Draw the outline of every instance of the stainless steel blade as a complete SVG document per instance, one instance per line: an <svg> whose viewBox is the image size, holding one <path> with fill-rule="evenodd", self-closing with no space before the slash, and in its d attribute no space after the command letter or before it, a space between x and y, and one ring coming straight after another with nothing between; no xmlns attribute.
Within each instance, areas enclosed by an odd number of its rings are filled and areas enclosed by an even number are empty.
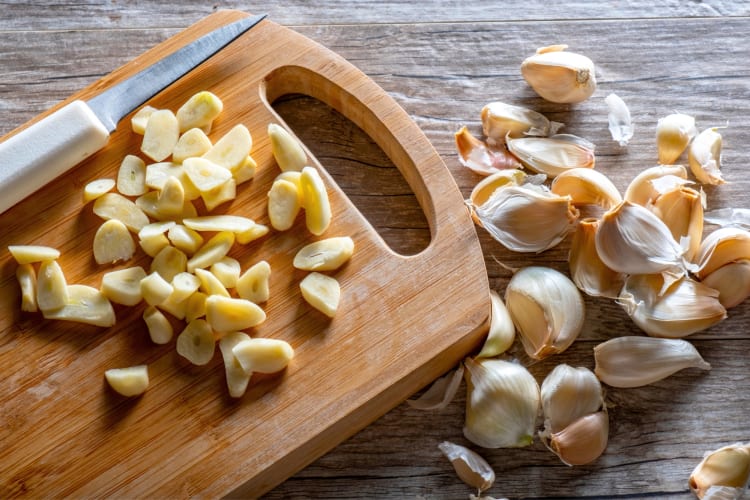
<svg viewBox="0 0 750 500"><path fill-rule="evenodd" d="M97 117L110 132L114 131L119 121L136 108L193 69L265 18L265 14L240 20L213 31L190 43L130 78L92 98L87 103Z"/></svg>

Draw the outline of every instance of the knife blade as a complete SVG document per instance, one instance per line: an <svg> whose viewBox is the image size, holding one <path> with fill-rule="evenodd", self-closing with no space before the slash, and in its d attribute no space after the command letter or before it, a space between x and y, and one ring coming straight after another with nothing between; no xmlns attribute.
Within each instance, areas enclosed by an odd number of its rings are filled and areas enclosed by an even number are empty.
<svg viewBox="0 0 750 500"><path fill-rule="evenodd" d="M267 15L263 14L242 19L219 28L195 40L133 76L86 101L75 100L15 135L0 144L0 214L34 192L104 147L119 121L131 112L193 69L264 19Z"/></svg>

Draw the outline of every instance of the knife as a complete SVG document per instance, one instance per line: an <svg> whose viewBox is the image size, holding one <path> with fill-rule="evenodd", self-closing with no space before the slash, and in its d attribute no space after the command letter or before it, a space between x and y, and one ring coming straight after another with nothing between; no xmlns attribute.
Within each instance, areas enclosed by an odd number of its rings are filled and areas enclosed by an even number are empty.
<svg viewBox="0 0 750 500"><path fill-rule="evenodd" d="M0 144L0 214L32 193L104 147L119 121L159 92L183 76L265 18L264 14L243 19L217 29L192 42L124 81L86 101L75 100L15 135Z"/></svg>

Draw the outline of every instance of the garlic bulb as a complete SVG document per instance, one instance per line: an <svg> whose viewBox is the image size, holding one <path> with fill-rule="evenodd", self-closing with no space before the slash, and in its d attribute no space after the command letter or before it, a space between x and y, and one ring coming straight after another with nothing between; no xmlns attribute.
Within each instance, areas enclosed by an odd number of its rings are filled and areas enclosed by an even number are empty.
<svg viewBox="0 0 750 500"><path fill-rule="evenodd" d="M707 329L726 318L726 310L718 300L719 292L699 282L684 277L664 288L663 278L658 275L632 275L628 277L617 302L622 305L635 324L649 335L654 337L679 338Z"/></svg>
<svg viewBox="0 0 750 500"><path fill-rule="evenodd" d="M508 350L511 346L515 338L515 327L505 305L497 292L493 290L490 291L491 311L491 315L490 326L487 337L480 352L477 356L479 358L488 358L497 356Z"/></svg>
<svg viewBox="0 0 750 500"><path fill-rule="evenodd" d="M719 185L726 182L723 178L720 170L721 162L722 137L717 128L710 128L703 131L693 139L688 150L688 158L691 171L700 183L712 185Z"/></svg>
<svg viewBox="0 0 750 500"><path fill-rule="evenodd" d="M581 294L572 281L563 274L551 268L536 266L529 266L516 271L507 286L505 294L505 303L527 354L534 359L541 359L565 351L582 331L585 314L585 307Z"/></svg>
<svg viewBox="0 0 750 500"><path fill-rule="evenodd" d="M543 414L545 419L545 431L552 433L561 431L583 416L599 411L604 404L602 387L595 374L587 368L583 367L574 368L566 364L561 364L556 366L544 380L541 386L541 398Z"/></svg>
<svg viewBox="0 0 750 500"><path fill-rule="evenodd" d="M482 128L489 144L504 144L507 136L513 137L534 136L547 136L555 133L562 125L561 123L551 122L544 115L529 109L500 102L492 102L483 107L481 114Z"/></svg>
<svg viewBox="0 0 750 500"><path fill-rule="evenodd" d="M750 481L750 443L746 444L736 443L707 453L691 474L689 480L689 486L699 499L711 498L738 499L742 497L745 492ZM710 496L716 494L718 489L724 494L720 496Z"/></svg>
<svg viewBox="0 0 750 500"><path fill-rule="evenodd" d="M458 476L468 485L477 489L480 494L491 487L495 480L495 472L485 459L475 452L465 447L446 441L444 441L437 446L441 451L451 462Z"/></svg>
<svg viewBox="0 0 750 500"><path fill-rule="evenodd" d="M532 444L536 419L540 404L539 386L527 369L517 363L498 359L481 359L473 360L468 357L465 361L466 370L467 392L465 425L463 430L464 436L472 442L486 448L523 447Z"/></svg>
<svg viewBox="0 0 750 500"><path fill-rule="evenodd" d="M599 380L613 387L626 388L645 386L663 379L683 369L690 368L697 368L710 371L710 365L704 361L692 344L682 339L671 339L635 336L625 336L611 339L594 347L595 373Z"/></svg>
<svg viewBox="0 0 750 500"><path fill-rule="evenodd" d="M687 249L683 257L691 262L697 255L700 249L703 230L705 199L705 193L701 190L700 192L686 186L681 186L672 189L658 196L649 208L666 224L676 242L680 242L687 238Z"/></svg>
<svg viewBox="0 0 750 500"><path fill-rule="evenodd" d="M578 212L572 204L569 197L563 197L552 194L542 186L525 185L519 186L509 184L495 190L484 204L473 207L475 221L489 232L493 238L510 250L520 252L541 252L559 244L574 227Z"/></svg>
<svg viewBox="0 0 750 500"><path fill-rule="evenodd" d="M687 179L687 171L683 165L659 165L644 170L633 179L625 192L624 199L631 203L643 206L646 206L662 193L672 189L692 182Z"/></svg>
<svg viewBox="0 0 750 500"><path fill-rule="evenodd" d="M750 259L750 231L734 227L723 227L707 235L702 243L696 259L698 267L696 274L699 279L703 279L717 269L731 262L746 259Z"/></svg>
<svg viewBox="0 0 750 500"><path fill-rule="evenodd" d="M750 296L750 259L742 259L727 264L713 271L704 277L701 282L705 285L715 290L719 293L718 300L726 309L732 308L741 303Z"/></svg>
<svg viewBox="0 0 750 500"><path fill-rule="evenodd" d="M555 45L538 49L535 55L531 56L524 60L521 66L521 74L527 82L542 98L555 103L576 103L584 101L593 94L596 88L595 68L593 62L587 57L580 54L565 51L568 45Z"/></svg>
<svg viewBox="0 0 750 500"><path fill-rule="evenodd" d="M496 172L502 169L511 169L520 168L521 165L517 159L506 150L504 146L496 147L492 147L472 135L464 125L455 135L455 140L458 153L459 162L477 174L486 176Z"/></svg>
<svg viewBox="0 0 750 500"><path fill-rule="evenodd" d="M617 188L607 176L595 170L588 168L573 168L557 175L552 182L550 188L551 192L561 196L570 196L573 205L599 205L607 211L622 202L622 196Z"/></svg>
<svg viewBox="0 0 750 500"><path fill-rule="evenodd" d="M656 138L658 153L658 163L667 165L675 163L676 161L685 150L690 142L697 133L694 117L685 114L675 113L659 119L656 129Z"/></svg>
<svg viewBox="0 0 750 500"><path fill-rule="evenodd" d="M622 147L626 146L633 135L634 130L629 109L623 100L615 94L611 93L604 99L609 108L608 121L608 125L612 138Z"/></svg>
<svg viewBox="0 0 750 500"><path fill-rule="evenodd" d="M582 416L559 432L551 434L548 447L566 464L572 466L588 464L597 459L606 449L608 441L609 422L606 410Z"/></svg>
<svg viewBox="0 0 750 500"><path fill-rule="evenodd" d="M520 160L523 165L534 171L552 177L572 168L593 168L595 164L595 147L593 143L575 135L567 134L559 134L549 137L536 137L508 138L506 142L509 151Z"/></svg>
<svg viewBox="0 0 750 500"><path fill-rule="evenodd" d="M615 298L619 295L625 280L625 274L610 269L600 258L595 246L595 236L599 223L599 219L591 218L585 218L580 221L573 235L570 252L568 257L571 278L578 288L588 295L611 298Z"/></svg>

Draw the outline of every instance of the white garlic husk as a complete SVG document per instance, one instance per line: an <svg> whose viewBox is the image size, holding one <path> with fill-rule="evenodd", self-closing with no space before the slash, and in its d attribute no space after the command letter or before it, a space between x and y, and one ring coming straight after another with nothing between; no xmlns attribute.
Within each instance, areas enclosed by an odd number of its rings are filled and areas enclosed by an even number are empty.
<svg viewBox="0 0 750 500"><path fill-rule="evenodd" d="M657 197L667 191L688 184L692 184L692 181L688 180L686 167L680 165L658 165L644 170L633 179L628 186L623 198L631 203L643 206L647 206Z"/></svg>
<svg viewBox="0 0 750 500"><path fill-rule="evenodd" d="M565 51L568 45L554 45L537 49L536 54L525 59L521 66L521 74L535 92L548 101L558 103L576 103L584 101L593 94L596 89L595 67L591 59L581 54Z"/></svg>
<svg viewBox="0 0 750 500"><path fill-rule="evenodd" d="M744 494L750 481L750 444L735 443L707 453L691 474L688 483L690 488L699 499L740 499Z"/></svg>
<svg viewBox="0 0 750 500"><path fill-rule="evenodd" d="M490 291L491 312L490 325L487 337L477 358L488 358L495 357L507 351L511 346L515 338L515 327L504 303L499 294L495 290Z"/></svg>
<svg viewBox="0 0 750 500"><path fill-rule="evenodd" d="M593 168L595 164L595 145L586 139L570 134L559 134L548 137L535 137L507 138L506 143L509 151L520 160L522 164L533 171L544 174L550 177L554 177L565 171L575 168Z"/></svg>
<svg viewBox="0 0 750 500"><path fill-rule="evenodd" d="M573 234L568 260L571 278L578 288L589 296L596 296L610 298L615 298L619 295L626 278L625 274L610 269L600 258L595 246L595 236L599 223L599 219L593 218L584 218L578 224Z"/></svg>
<svg viewBox="0 0 750 500"><path fill-rule="evenodd" d="M574 168L561 173L555 177L550 186L551 192L561 196L570 196L573 204L577 206L582 205L596 205L608 210L622 202L622 196L617 188L607 176L591 168Z"/></svg>
<svg viewBox="0 0 750 500"><path fill-rule="evenodd" d="M583 299L576 285L565 275L551 268L536 266L529 266L516 271L507 286L505 294L505 303L527 354L532 358L539 360L566 350L580 334L584 324L585 310Z"/></svg>
<svg viewBox="0 0 750 500"><path fill-rule="evenodd" d="M603 391L599 380L591 370L585 367L575 367L565 364L559 364L551 371L544 380L541 386L541 395L542 409L545 421L545 429L544 433L549 434L561 431L580 418L589 414L599 411L604 405Z"/></svg>
<svg viewBox="0 0 750 500"><path fill-rule="evenodd" d="M465 359L467 390L465 425L463 431L465 437L473 443L486 448L524 447L530 445L533 441L536 420L540 405L540 394L537 382L527 369L518 363L499 359L475 359Z"/></svg>
<svg viewBox="0 0 750 500"><path fill-rule="evenodd" d="M750 259L741 259L736 261L725 264L704 277L701 281L703 284L719 292L718 301L727 309L737 306L750 296Z"/></svg>
<svg viewBox="0 0 750 500"><path fill-rule="evenodd" d="M618 95L611 93L604 99L609 108L608 119L608 125L612 138L622 147L626 146L633 135L634 131L634 127L632 121L630 112L626 104Z"/></svg>
<svg viewBox="0 0 750 500"><path fill-rule="evenodd" d="M464 125L455 135L455 140L459 162L463 165L479 175L487 176L504 169L514 169L522 167L520 163L502 144L496 147L489 145L472 135Z"/></svg>
<svg viewBox="0 0 750 500"><path fill-rule="evenodd" d="M684 151L697 132L694 117L680 113L675 113L659 119L656 128L656 139L659 163L665 165L674 164Z"/></svg>
<svg viewBox="0 0 750 500"><path fill-rule="evenodd" d="M460 364L457 368L451 371L434 381L430 387L419 397L415 399L408 399L406 402L413 408L420 410L437 410L445 408L454 398L457 393L464 375L464 364Z"/></svg>
<svg viewBox="0 0 750 500"><path fill-rule="evenodd" d="M686 186L679 186L659 195L648 207L666 224L676 242L684 242L686 250L684 255L685 259L692 262L696 257L700 249L704 225L704 210L706 203L705 193Z"/></svg>
<svg viewBox="0 0 750 500"><path fill-rule="evenodd" d="M491 102L482 108L481 117L483 132L489 144L504 144L507 136L513 137L534 136L546 136L554 134L563 124L550 121L542 114L524 107L516 106L500 102Z"/></svg>
<svg viewBox="0 0 750 500"><path fill-rule="evenodd" d="M723 177L720 169L721 165L722 135L718 132L718 128L714 127L705 130L698 134L692 141L688 150L688 160L691 171L699 182L710 185L720 185L726 182Z"/></svg>
<svg viewBox="0 0 750 500"><path fill-rule="evenodd" d="M460 479L470 486L477 489L480 494L491 487L495 480L495 472L485 459L475 452L463 446L448 441L444 441L437 446L451 463Z"/></svg>

